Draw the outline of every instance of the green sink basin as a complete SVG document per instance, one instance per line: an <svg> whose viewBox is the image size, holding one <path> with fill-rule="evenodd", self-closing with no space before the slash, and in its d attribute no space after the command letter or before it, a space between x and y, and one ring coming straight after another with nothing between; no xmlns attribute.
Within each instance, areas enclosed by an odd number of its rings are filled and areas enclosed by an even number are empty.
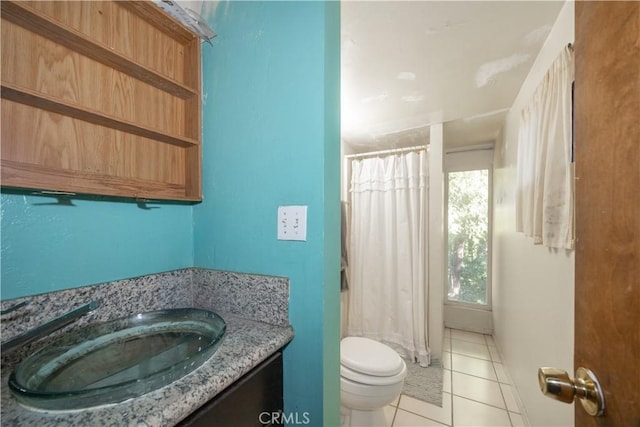
<svg viewBox="0 0 640 427"><path fill-rule="evenodd" d="M25 406L48 410L70 410L114 403L140 396L175 381L202 365L216 350L221 343L226 329L224 319L212 312L198 309L186 308L164 310L144 313L103 323L91 325L66 334L30 356L19 364L9 378L9 388L18 401Z"/></svg>

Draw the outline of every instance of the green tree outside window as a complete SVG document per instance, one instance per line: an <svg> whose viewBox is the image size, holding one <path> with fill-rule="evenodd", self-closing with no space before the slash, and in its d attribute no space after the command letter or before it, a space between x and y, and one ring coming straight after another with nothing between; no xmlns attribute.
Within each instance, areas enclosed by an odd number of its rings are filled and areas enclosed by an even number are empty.
<svg viewBox="0 0 640 427"><path fill-rule="evenodd" d="M448 173L448 300L453 301L487 305L488 213L488 170L474 170Z"/></svg>

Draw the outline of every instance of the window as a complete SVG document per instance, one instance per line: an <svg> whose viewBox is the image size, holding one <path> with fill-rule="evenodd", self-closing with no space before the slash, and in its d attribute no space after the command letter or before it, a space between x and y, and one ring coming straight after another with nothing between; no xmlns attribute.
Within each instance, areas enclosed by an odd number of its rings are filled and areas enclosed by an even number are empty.
<svg viewBox="0 0 640 427"><path fill-rule="evenodd" d="M489 195L490 181L490 173L489 169L447 172L447 233L448 263L447 300L451 302L472 304L488 308L490 304L490 285L488 276L490 255L489 232L490 199Z"/></svg>

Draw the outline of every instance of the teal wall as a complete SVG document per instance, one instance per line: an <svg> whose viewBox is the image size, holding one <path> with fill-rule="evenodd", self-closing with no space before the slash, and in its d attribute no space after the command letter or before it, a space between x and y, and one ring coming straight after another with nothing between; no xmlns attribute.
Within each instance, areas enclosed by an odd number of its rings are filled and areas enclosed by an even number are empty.
<svg viewBox="0 0 640 427"><path fill-rule="evenodd" d="M56 198L2 193L1 198L1 270L0 295L2 299L8 299L182 268L192 266L193 257L192 210L190 205L148 205L155 209L141 210L135 203L96 200L74 199L71 205L57 204Z"/></svg>
<svg viewBox="0 0 640 427"><path fill-rule="evenodd" d="M204 14L218 34L211 46L203 46L204 145L203 164L204 203L194 207L195 266L201 267L282 276L290 278L290 320L295 330L295 338L285 351L285 413L303 415L307 412L313 426L339 425L339 80L340 30L338 2L223 2ZM277 211L278 205L308 205L307 242L277 241Z"/></svg>
<svg viewBox="0 0 640 427"><path fill-rule="evenodd" d="M307 411L312 426L339 426L339 185L340 7L338 2L272 2L205 2L205 14L218 34L211 46L203 44L203 173L204 201L197 205L150 204L151 210L139 209L135 203L109 200L72 199L75 206L57 205L55 198L3 193L1 197L1 298L7 299L192 266L289 277L290 281L290 320L297 334L285 352L285 411L302 418ZM277 241L276 233L277 206L292 204L309 206L307 242Z"/></svg>
<svg viewBox="0 0 640 427"><path fill-rule="evenodd" d="M324 235L324 275L325 279L324 294L323 332L324 384L323 404L324 410L324 426L339 426L340 390L340 378L339 374L340 362L340 293L339 289L340 273L340 231L341 227L340 208L340 187L341 183L340 166L340 72L341 68L340 59L341 37L340 2L334 1L326 5L324 62L325 74L325 95L324 112L325 116L324 189L325 210Z"/></svg>

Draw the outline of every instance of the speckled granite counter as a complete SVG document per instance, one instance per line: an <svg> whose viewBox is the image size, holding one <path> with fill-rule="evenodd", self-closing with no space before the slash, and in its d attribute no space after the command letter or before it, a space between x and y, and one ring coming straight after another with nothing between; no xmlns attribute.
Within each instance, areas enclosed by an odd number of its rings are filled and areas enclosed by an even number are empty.
<svg viewBox="0 0 640 427"><path fill-rule="evenodd" d="M100 309L60 333L77 328L87 323L108 320L143 311L190 306L215 311L227 322L227 330L224 340L212 357L196 370L175 382L137 398L115 404L80 411L58 412L38 412L26 409L18 404L8 390L7 380L16 362L29 352L45 345L48 340L43 340L11 355L2 355L1 420L3 426L173 426L204 404L287 343L293 338L293 331L288 322L288 279L194 269L179 271L30 297L29 307L34 308L32 316L27 315L23 321L3 319L2 326L3 341L25 329L41 323L40 317L49 318L55 313L50 312L37 316L43 303L54 301L65 307L63 312L77 305L76 301L98 300L103 304ZM3 301L2 309L19 301ZM146 301L145 295L155 302ZM132 301L132 292L137 298Z"/></svg>

